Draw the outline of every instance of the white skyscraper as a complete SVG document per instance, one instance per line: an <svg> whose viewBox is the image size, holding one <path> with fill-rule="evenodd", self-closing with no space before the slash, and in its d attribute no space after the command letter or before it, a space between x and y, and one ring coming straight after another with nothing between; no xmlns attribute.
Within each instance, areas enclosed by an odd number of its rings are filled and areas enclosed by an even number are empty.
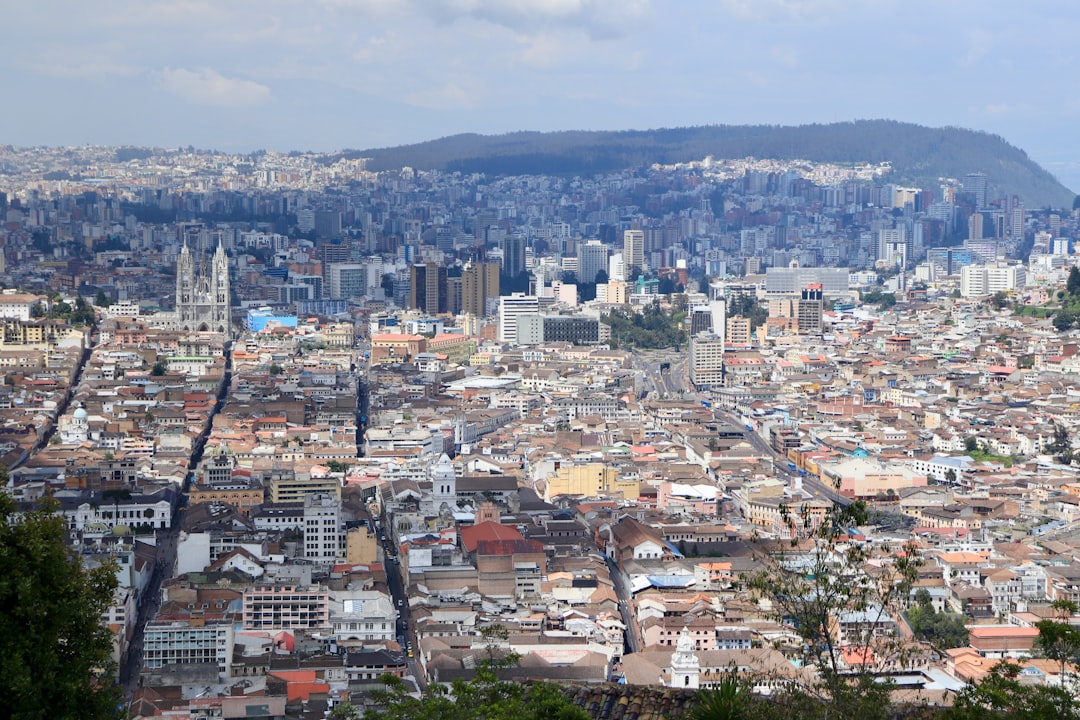
<svg viewBox="0 0 1080 720"><path fill-rule="evenodd" d="M623 251L624 261L628 268L636 267L643 270L646 268L645 260L644 239L644 231L639 229L625 230L623 240Z"/></svg>
<svg viewBox="0 0 1080 720"><path fill-rule="evenodd" d="M609 281L614 282L625 282L626 278L626 267L623 253L619 252L612 255L608 261L608 271Z"/></svg>
<svg viewBox="0 0 1080 720"><path fill-rule="evenodd" d="M512 295L500 297L498 317L499 342L518 343L517 329L517 319L521 314L539 314L539 298L535 295L526 295L522 293L513 293Z"/></svg>

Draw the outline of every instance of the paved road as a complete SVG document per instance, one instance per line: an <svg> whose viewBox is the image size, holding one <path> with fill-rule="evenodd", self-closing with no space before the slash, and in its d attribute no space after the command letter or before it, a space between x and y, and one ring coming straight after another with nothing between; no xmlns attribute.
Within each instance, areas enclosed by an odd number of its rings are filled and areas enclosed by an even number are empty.
<svg viewBox="0 0 1080 720"><path fill-rule="evenodd" d="M418 649L415 634L415 627L412 620L405 587L401 575L401 567L396 557L391 557L391 553L398 554L390 537L383 534L380 538L384 551L387 582L391 597L399 613L397 624L397 635L404 637L406 645L411 644L415 653ZM416 680L421 689L426 688L426 678L420 668L416 657L407 659L407 670Z"/></svg>
<svg viewBox="0 0 1080 720"><path fill-rule="evenodd" d="M606 557L610 576L613 580L614 588L619 599L618 603L622 620L627 629L625 635L627 653L639 652L642 645L638 636L638 628L634 616L631 595L626 585L625 577L613 560Z"/></svg>

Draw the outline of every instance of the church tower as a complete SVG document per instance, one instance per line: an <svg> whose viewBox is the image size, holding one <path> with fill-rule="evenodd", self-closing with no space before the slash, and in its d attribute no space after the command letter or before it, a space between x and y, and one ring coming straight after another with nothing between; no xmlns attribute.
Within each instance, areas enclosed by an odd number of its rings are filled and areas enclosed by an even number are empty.
<svg viewBox="0 0 1080 720"><path fill-rule="evenodd" d="M684 627L678 639L676 651L672 656L670 672L671 680L671 687L682 688L698 689L700 680L700 662L694 651L694 643L687 628Z"/></svg>
<svg viewBox="0 0 1080 720"><path fill-rule="evenodd" d="M456 474L452 461L444 452L431 471L433 508L437 514L445 504L452 510L456 509L457 500L456 489Z"/></svg>
<svg viewBox="0 0 1080 720"><path fill-rule="evenodd" d="M177 261L176 274L176 312L177 328L181 330L201 332L211 331L231 337L231 295L228 258L220 241L214 255L208 276L203 262L201 272L196 271L195 261L185 241Z"/></svg>

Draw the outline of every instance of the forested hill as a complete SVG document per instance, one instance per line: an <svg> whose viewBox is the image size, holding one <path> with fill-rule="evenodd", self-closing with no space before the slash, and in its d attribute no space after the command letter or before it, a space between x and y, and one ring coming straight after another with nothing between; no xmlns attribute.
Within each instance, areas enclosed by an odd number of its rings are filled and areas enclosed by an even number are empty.
<svg viewBox="0 0 1080 720"><path fill-rule="evenodd" d="M1020 196L1028 207L1071 207L1075 195L1020 150L996 135L957 128L933 128L887 120L862 121L794 126L710 126L639 131L614 131L520 132L495 136L464 134L407 146L347 152L350 157L371 157L370 169L381 170L405 166L495 174L543 174L588 176L597 173L633 167L698 160L710 155L719 159L753 157L844 163L890 161L894 169L893 181L937 190L940 177L961 178L964 174L980 170L986 173L991 189Z"/></svg>

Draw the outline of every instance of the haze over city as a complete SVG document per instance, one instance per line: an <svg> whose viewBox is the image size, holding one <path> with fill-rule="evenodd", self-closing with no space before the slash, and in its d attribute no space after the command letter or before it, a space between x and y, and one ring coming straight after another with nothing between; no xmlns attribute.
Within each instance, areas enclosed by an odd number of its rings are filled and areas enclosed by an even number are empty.
<svg viewBox="0 0 1080 720"><path fill-rule="evenodd" d="M794 124L877 117L990 131L1022 148L1071 187L1080 187L1080 160L1070 140L1080 108L1059 71L1076 65L1077 12L1069 5L1037 6L1015 3L859 3L836 0L774 0L660 3L648 0L352 0L241 2L107 0L93 3L49 2L15 4L5 14L10 33L0 53L7 94L16 108L0 118L0 140L17 145L123 144L202 147L227 150L368 148L416 142L461 132L500 133L518 130L619 129L741 123Z"/></svg>

